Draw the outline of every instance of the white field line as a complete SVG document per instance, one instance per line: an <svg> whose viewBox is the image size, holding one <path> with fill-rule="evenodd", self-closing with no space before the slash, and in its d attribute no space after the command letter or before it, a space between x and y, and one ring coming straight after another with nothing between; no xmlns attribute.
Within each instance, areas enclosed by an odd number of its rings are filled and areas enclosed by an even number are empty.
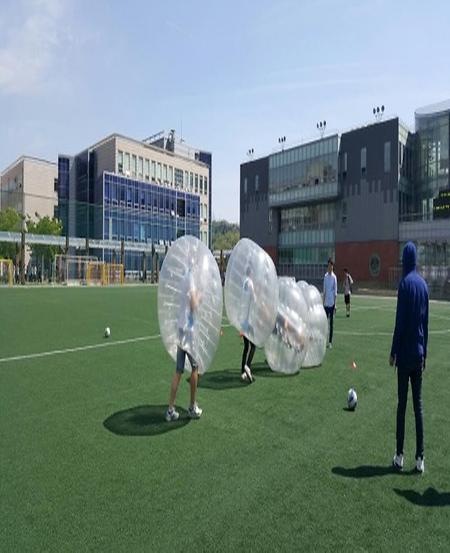
<svg viewBox="0 0 450 553"><path fill-rule="evenodd" d="M144 341L156 339L160 337L158 333L157 335L146 336L121 340L89 345L63 349L23 355L3 358L0 358L0 363L4 363L8 362L39 358L62 354L71 353L89 350L109 347Z"/></svg>
<svg viewBox="0 0 450 553"><path fill-rule="evenodd" d="M49 351L10 357L0 358L0 363L32 359L77 352L108 347L157 339L160 338L160 334L115 341L76 347ZM230 324L223 324L222 328L230 327Z"/></svg>
<svg viewBox="0 0 450 553"><path fill-rule="evenodd" d="M392 336L394 332L377 331L367 332L353 331L348 331L334 330L333 333L338 334L350 336ZM428 335L441 335L450 333L450 329L441 329L439 330L429 330Z"/></svg>
<svg viewBox="0 0 450 553"><path fill-rule="evenodd" d="M62 349L23 355L3 358L0 358L0 363L5 363L9 362L33 359L78 352L115 346L157 339L160 338L160 334L152 335L111 342L105 342L101 343ZM392 332L375 331L369 332L349 331L335 330L333 333L350 336L392 336ZM450 329L443 329L439 330L430 330L429 334L443 335L450 333ZM223 324L221 328L227 328L233 326L230 324Z"/></svg>

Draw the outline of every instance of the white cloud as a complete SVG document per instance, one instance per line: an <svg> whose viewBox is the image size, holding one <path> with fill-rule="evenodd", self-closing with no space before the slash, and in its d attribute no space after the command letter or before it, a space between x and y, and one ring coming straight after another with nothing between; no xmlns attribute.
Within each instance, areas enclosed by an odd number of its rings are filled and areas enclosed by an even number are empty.
<svg viewBox="0 0 450 553"><path fill-rule="evenodd" d="M23 12L20 17L12 18L9 27L4 24L4 42L0 49L0 93L8 94L33 95L41 90L50 76L63 41L63 17L65 12L66 4L64 0L23 0L17 3L17 10Z"/></svg>

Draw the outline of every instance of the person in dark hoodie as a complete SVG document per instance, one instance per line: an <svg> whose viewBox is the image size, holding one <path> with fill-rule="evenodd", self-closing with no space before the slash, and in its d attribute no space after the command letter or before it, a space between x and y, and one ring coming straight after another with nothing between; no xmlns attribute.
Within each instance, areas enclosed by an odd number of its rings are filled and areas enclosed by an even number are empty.
<svg viewBox="0 0 450 553"><path fill-rule="evenodd" d="M396 319L389 362L391 366L396 365L398 380L398 398L396 432L396 453L393 460L393 466L400 471L403 467L403 452L406 410L409 381L411 382L416 431L416 470L422 474L424 470L423 417L422 408L422 373L425 369L425 364L427 355L429 299L427 286L424 280L416 271L416 247L412 242L408 242L404 248L402 257L403 269L403 277L399 285L398 292Z"/></svg>

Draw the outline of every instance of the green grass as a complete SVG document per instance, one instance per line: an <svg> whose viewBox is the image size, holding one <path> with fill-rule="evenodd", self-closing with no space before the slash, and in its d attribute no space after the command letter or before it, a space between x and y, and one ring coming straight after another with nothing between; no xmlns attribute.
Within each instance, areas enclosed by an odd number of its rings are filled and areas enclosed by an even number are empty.
<svg viewBox="0 0 450 553"><path fill-rule="evenodd" d="M135 287L118 289L0 289L0 359L17 356L108 343L106 347L0 362L0 548L1 552L72 551L138 552L143 551L447 551L450 543L450 401L449 340L450 304L432 303L428 367L424 377L426 472L422 477L411 473L415 444L411 399L408 405L405 450L406 474L395 474L388 468L395 444L396 376L387 364L396 300L354 297L352 317L346 320L341 303L336 317L334 346L320 368L305 370L295 377L276 376L265 367L263 351L257 351L254 363L256 384L243 386L238 379L242 347L236 330L226 326L213 366L202 379L198 399L205 413L200 421L184 420L172 426L161 420L174 367L159 338L113 345L115 341L157 335L156 288ZM344 411L348 387L356 387L360 401L355 413ZM177 403L186 409L190 387L183 378ZM107 343L103 338L103 328L111 326L112 336ZM356 359L357 371L349 366Z"/></svg>

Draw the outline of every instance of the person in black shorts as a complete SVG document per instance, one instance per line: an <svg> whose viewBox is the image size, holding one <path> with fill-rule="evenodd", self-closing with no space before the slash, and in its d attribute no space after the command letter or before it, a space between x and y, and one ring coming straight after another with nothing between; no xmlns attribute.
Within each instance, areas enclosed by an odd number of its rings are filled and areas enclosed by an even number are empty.
<svg viewBox="0 0 450 553"><path fill-rule="evenodd" d="M347 268L344 268L344 281L343 285L344 291L344 299L346 307L346 316L350 318L350 301L352 290L353 280Z"/></svg>

